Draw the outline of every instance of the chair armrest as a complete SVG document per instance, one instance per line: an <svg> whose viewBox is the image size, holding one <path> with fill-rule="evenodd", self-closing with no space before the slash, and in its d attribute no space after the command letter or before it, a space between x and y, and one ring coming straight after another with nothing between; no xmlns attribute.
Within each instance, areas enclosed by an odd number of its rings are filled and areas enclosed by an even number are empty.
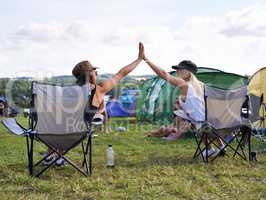
<svg viewBox="0 0 266 200"><path fill-rule="evenodd" d="M16 118L7 118L3 120L2 119L2 124L12 133L19 136L20 135L25 135L28 131L19 124L15 119Z"/></svg>

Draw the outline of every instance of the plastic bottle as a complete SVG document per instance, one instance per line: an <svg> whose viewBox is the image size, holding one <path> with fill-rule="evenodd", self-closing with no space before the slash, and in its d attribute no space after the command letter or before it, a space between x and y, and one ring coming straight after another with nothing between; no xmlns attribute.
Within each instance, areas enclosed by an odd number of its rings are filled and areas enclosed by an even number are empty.
<svg viewBox="0 0 266 200"><path fill-rule="evenodd" d="M107 152L107 167L110 168L114 167L115 166L114 163L114 152L112 146L113 145L108 145Z"/></svg>
<svg viewBox="0 0 266 200"><path fill-rule="evenodd" d="M119 127L118 126L116 130L120 132L125 132L126 130L126 128L124 127L120 127L122 126Z"/></svg>

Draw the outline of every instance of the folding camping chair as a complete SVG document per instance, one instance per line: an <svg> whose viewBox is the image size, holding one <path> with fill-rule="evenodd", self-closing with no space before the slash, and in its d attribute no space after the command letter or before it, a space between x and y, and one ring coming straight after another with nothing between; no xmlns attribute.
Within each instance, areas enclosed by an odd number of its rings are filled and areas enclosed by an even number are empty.
<svg viewBox="0 0 266 200"><path fill-rule="evenodd" d="M256 122L256 125L254 125L254 128L258 129L262 129L264 127L265 119L264 113L265 107L264 103L263 102L263 95L260 96L260 97L253 94L249 94L250 104L251 112L251 116L250 114L249 118L252 123L255 122ZM262 114L261 112L262 109Z"/></svg>
<svg viewBox="0 0 266 200"><path fill-rule="evenodd" d="M256 160L256 154L260 152L261 152L265 153L265 149L266 141L265 136L266 136L265 121L265 106L266 106L263 99L263 93L260 97L255 95L251 93L250 95L249 93L250 99L250 103L252 110L250 118L250 120L252 123L253 137L254 135L256 145L254 145L254 150L253 154L254 156L254 160ZM259 148L262 148L262 147L264 148L259 150Z"/></svg>
<svg viewBox="0 0 266 200"><path fill-rule="evenodd" d="M258 133L263 132L264 126L265 128L265 112L266 106L263 99L264 99L263 94L260 97L255 95L251 93L250 95L249 93L251 105L254 110L253 114L255 115L251 116L251 121L255 123L253 123L253 128L257 130Z"/></svg>
<svg viewBox="0 0 266 200"><path fill-rule="evenodd" d="M250 115L250 106L249 97L247 94L247 87L242 87L237 89L231 90L225 90L213 87L205 86L204 90L205 110L205 120L198 129L193 131L197 146L196 152L194 154L194 158L201 156L204 162L209 162L210 156L212 155L208 155L208 150L210 145L214 145L218 149L220 153L214 156L211 161L215 160L221 154L225 155L229 154L224 150L229 149L233 150L233 158L237 155L247 161L247 157L251 159L250 155L251 149L250 141L252 129L251 130ZM222 148L215 143L218 138L225 144ZM232 134L233 137L228 141L223 137L227 134ZM248 153L245 152L246 145L248 149ZM236 141L236 145L232 145L235 143L232 141Z"/></svg>
<svg viewBox="0 0 266 200"><path fill-rule="evenodd" d="M29 129L27 130L19 125L14 119L8 119L3 121L3 124L11 131L17 134L26 136L28 163L29 175L38 177L44 172L56 163L57 160L61 158L65 160L68 164L81 173L86 176L90 175L92 171L92 157L91 153L92 149L92 134L91 125L85 121L85 117L89 110L89 103L90 89L88 85L81 86L61 86L32 82L32 106L29 119ZM34 141L36 140L44 144L53 151L35 163L33 159L34 147ZM82 162L80 167L65 156L69 151L81 144L82 150ZM48 166L42 166L43 161L52 154L57 156Z"/></svg>

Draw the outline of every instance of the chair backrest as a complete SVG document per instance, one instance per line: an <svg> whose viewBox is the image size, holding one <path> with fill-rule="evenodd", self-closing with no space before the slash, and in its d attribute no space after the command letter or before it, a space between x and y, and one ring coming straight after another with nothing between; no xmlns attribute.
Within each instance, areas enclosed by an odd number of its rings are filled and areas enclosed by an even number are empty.
<svg viewBox="0 0 266 200"><path fill-rule="evenodd" d="M260 120L261 118L260 113L260 109L262 105L263 100L262 97L257 96L252 94L249 94L250 102L250 106L251 114L249 118L251 122L255 122Z"/></svg>
<svg viewBox="0 0 266 200"><path fill-rule="evenodd" d="M229 90L225 90L213 87L205 86L205 115L206 119L214 128L219 129L230 129L240 127L243 122L243 118L241 115L243 105L248 98L247 93L247 87L242 87L237 89Z"/></svg>
<svg viewBox="0 0 266 200"><path fill-rule="evenodd" d="M37 114L37 122L35 128L38 134L52 134L57 135L61 134L78 133L85 132L89 129L84 119L84 113L88 105L88 101L90 94L90 89L88 84L81 86L61 86L45 84L41 83L33 82L32 89L34 104L34 109Z"/></svg>

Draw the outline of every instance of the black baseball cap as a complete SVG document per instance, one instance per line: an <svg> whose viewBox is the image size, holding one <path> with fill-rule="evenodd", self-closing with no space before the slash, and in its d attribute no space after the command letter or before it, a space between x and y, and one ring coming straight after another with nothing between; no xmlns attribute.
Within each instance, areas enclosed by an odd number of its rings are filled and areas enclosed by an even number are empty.
<svg viewBox="0 0 266 200"><path fill-rule="evenodd" d="M194 74L196 74L197 70L197 65L191 61L189 60L184 60L182 61L177 65L172 66L172 68L176 70L179 69L184 69L189 71L193 73Z"/></svg>

